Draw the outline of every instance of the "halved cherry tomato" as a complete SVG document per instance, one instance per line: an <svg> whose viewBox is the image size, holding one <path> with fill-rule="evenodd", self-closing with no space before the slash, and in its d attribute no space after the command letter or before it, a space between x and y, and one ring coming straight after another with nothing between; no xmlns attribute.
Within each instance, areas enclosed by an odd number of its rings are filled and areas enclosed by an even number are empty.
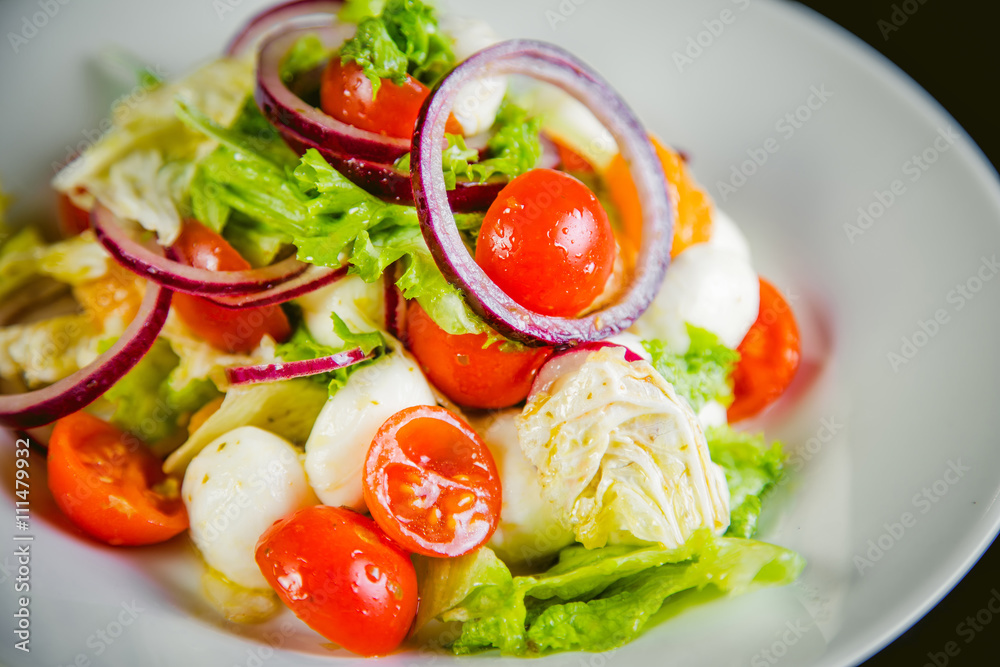
<svg viewBox="0 0 1000 667"><path fill-rule="evenodd" d="M734 387L734 400L728 409L728 421L733 422L756 415L783 393L794 377L800 363L800 342L798 328L790 306L777 289L760 277L760 308L758 317L737 349L741 357L733 373Z"/></svg>
<svg viewBox="0 0 1000 667"><path fill-rule="evenodd" d="M452 335L441 329L414 300L407 307L407 336L409 347L432 383L452 401L465 407L495 409L512 406L525 399L538 370L552 353L551 348L537 348L511 352L502 351L500 342L484 348L488 334Z"/></svg>
<svg viewBox="0 0 1000 667"><path fill-rule="evenodd" d="M378 92L374 96L371 81L365 76L361 67L353 61L343 66L339 57L333 57L325 69L321 80L320 98L322 111L337 119L360 129L396 138L410 139L421 107L429 92L428 88L408 74L405 84L397 85L390 79L382 79ZM462 129L453 116L449 116L445 132L462 135Z"/></svg>
<svg viewBox="0 0 1000 667"><path fill-rule="evenodd" d="M687 169L681 155L663 146L655 137L651 138L664 171L674 215L674 229L671 256L675 256L692 245L708 241L711 236L712 213L710 200L706 193L697 186ZM626 238L638 249L641 243L642 210L637 191L624 158L619 153L612 161L605 174L612 198L619 211Z"/></svg>
<svg viewBox="0 0 1000 667"><path fill-rule="evenodd" d="M139 441L110 424L85 412L77 412L57 421L49 441L47 466L49 487L59 507L84 533L112 545L145 545L164 541L184 531L188 526L188 517L180 495L177 481L164 475L160 460Z"/></svg>
<svg viewBox="0 0 1000 667"><path fill-rule="evenodd" d="M206 299L188 294L175 293L172 304L175 310L187 326L216 348L232 352L250 352L256 348L266 333L279 342L285 341L291 332L290 323L278 305L243 309L228 309L217 305ZM189 220L184 223L181 233L173 247L180 261L188 265L206 270L229 271L250 269L251 265L220 235L196 221Z"/></svg>
<svg viewBox="0 0 1000 667"><path fill-rule="evenodd" d="M490 451L472 428L449 410L436 406L414 406L396 413L383 424L375 435L365 461L363 486L366 504L374 519L389 537L407 549L427 556L452 557L467 553L488 541L498 525L501 506L501 482Z"/></svg>
<svg viewBox="0 0 1000 667"><path fill-rule="evenodd" d="M595 301L605 288L613 269L616 255L615 239L606 213L595 195L580 181L565 173L550 169L533 169L517 177L504 187L487 212L478 237L476 260L490 278L513 299L530 310L547 315L570 317L577 315Z"/></svg>
<svg viewBox="0 0 1000 667"><path fill-rule="evenodd" d="M90 228L90 213L75 205L67 194L60 192L57 198L57 217L62 231L65 236L75 236Z"/></svg>
<svg viewBox="0 0 1000 667"><path fill-rule="evenodd" d="M263 575L285 604L304 622L326 638L355 653L366 656L383 655L395 649L406 637L415 616L418 601L416 574L408 554L390 540L371 519L346 509L318 505L304 508L272 524L259 538L254 557Z"/></svg>

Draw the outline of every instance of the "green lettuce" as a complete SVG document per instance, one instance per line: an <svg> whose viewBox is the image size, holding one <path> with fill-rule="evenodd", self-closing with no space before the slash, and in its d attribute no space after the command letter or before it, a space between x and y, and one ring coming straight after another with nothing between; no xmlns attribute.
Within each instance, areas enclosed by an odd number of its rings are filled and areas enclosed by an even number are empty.
<svg viewBox="0 0 1000 667"><path fill-rule="evenodd" d="M712 589L717 595L738 595L764 587L791 584L805 565L799 554L770 544L737 538L718 538L703 529L677 550L619 545L590 550L578 545L564 549L554 567L539 575L515 577L487 548L456 559L423 559L417 564L422 601L439 620L462 622L461 634L450 647L460 655L498 647L504 655L534 655L571 650L604 651L616 648L638 636L654 614L665 607L682 602L678 592Z"/></svg>
<svg viewBox="0 0 1000 667"><path fill-rule="evenodd" d="M481 160L477 150L468 148L462 135L446 134L447 147L443 153L443 165L446 187L450 190L455 189L458 179L483 183L493 176L502 176L511 179L535 167L542 153L539 133L540 119L530 117L525 109L505 101L499 112L491 130L492 134L487 143L488 158ZM410 156L408 152L396 161L395 168L408 174L410 168Z"/></svg>
<svg viewBox="0 0 1000 667"><path fill-rule="evenodd" d="M385 5L386 0L347 0L337 16L339 21L353 23L358 23L366 18L378 16Z"/></svg>
<svg viewBox="0 0 1000 667"><path fill-rule="evenodd" d="M755 534L763 500L766 494L782 479L785 459L781 444L777 441L768 446L763 436L738 432L727 426L711 428L705 432L712 460L722 468L725 473L730 494L730 524L726 536L749 538Z"/></svg>
<svg viewBox="0 0 1000 667"><path fill-rule="evenodd" d="M361 20L354 36L341 47L340 56L343 64L356 63L371 82L374 96L378 93L382 79L389 79L398 86L404 84L408 74L425 83L432 83L454 66L455 60L449 41L440 31L433 7L418 0L388 0L378 16L370 16Z"/></svg>
<svg viewBox="0 0 1000 667"><path fill-rule="evenodd" d="M656 340L643 341L643 345L652 357L651 363L664 378L673 385L679 395L685 398L697 413L707 402L714 400L726 406L732 403L733 396L729 378L736 363L739 359L739 353L723 345L716 335L704 329L687 324L687 328L691 345L683 355L672 351L664 341Z"/></svg>
<svg viewBox="0 0 1000 667"><path fill-rule="evenodd" d="M287 362L315 359L359 348L367 355L376 350L385 348L385 339L380 332L368 332L356 333L352 331L336 312L331 314L334 333L344 342L341 346L334 347L320 343L311 334L301 321L298 325L289 340L277 346L276 355ZM327 388L328 396L332 396L345 385L351 374L370 363L370 360L343 368L310 376L309 379Z"/></svg>
<svg viewBox="0 0 1000 667"><path fill-rule="evenodd" d="M192 433L184 443L168 457L164 464L164 470L169 473L183 471L194 457L206 446L218 437L240 426L256 426L274 433L299 446L304 445L315 421L327 399L327 392L321 385L306 378L231 387L227 392L220 408Z"/></svg>
<svg viewBox="0 0 1000 667"><path fill-rule="evenodd" d="M332 51L325 46L317 34L311 33L298 39L282 61L279 72L282 79L286 84L292 82L298 74L309 71L325 63L332 56Z"/></svg>
<svg viewBox="0 0 1000 667"><path fill-rule="evenodd" d="M192 106L179 102L178 113L183 120L219 142L219 147L199 165L190 194L195 215L217 229L237 214L253 222L261 233L278 235L275 243L287 241L295 244L299 260L319 265L337 267L348 261L351 271L370 283L376 281L390 264L400 261L403 269L397 283L408 299L416 299L436 323L451 334L484 333L496 334L469 309L460 292L443 277L433 260L419 230L419 224L414 207L387 203L366 192L334 169L313 149L299 159L286 148L275 132L259 128L261 113L247 104L241 117L229 128L220 127ZM483 218L478 215L456 215L457 224L470 236L475 234Z"/></svg>
<svg viewBox="0 0 1000 667"><path fill-rule="evenodd" d="M180 358L165 339L158 339L132 370L105 392L103 398L115 409L110 419L116 426L137 436L150 443L155 443L173 434L178 429L178 418L183 414L195 411L220 394L210 380L193 380L180 387L174 387L171 382L171 375L180 363ZM110 348L110 340L104 344Z"/></svg>
<svg viewBox="0 0 1000 667"><path fill-rule="evenodd" d="M0 247L0 299L5 298L40 277L48 277L69 285L76 285L97 279L105 275L108 269L109 256L90 231L56 243L46 245L35 227L25 227L7 238Z"/></svg>

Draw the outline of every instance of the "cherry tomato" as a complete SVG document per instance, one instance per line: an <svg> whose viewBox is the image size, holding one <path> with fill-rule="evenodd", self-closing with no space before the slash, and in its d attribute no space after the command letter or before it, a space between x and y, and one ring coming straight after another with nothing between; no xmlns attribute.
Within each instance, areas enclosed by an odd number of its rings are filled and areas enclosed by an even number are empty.
<svg viewBox="0 0 1000 667"><path fill-rule="evenodd" d="M47 458L48 484L57 504L73 523L90 536L112 545L145 545L164 541L184 531L188 526L188 519L176 480L164 476L160 460L137 439L124 433L112 425L85 412L77 412L57 421L50 439Z"/></svg>
<svg viewBox="0 0 1000 667"><path fill-rule="evenodd" d="M502 351L500 342L484 348L488 334L452 335L441 329L414 300L407 306L407 337L409 347L431 382L451 400L465 407L495 409L512 406L525 399L539 368L552 353L551 348L536 348L513 352Z"/></svg>
<svg viewBox="0 0 1000 667"><path fill-rule="evenodd" d="M604 289L612 272L616 255L615 239L606 213L594 194L583 183L566 173L548 169L534 169L517 177L504 187L487 212L478 237L476 260L490 278L513 299L530 310L547 315L570 317L577 315L595 301Z"/></svg>
<svg viewBox="0 0 1000 667"><path fill-rule="evenodd" d="M397 138L410 139L421 107L429 92L428 88L408 74L405 84L398 85L389 79L383 79L377 93L373 98L371 81L365 76L361 67L356 63L341 64L340 57L331 59L324 71L321 83L320 95L321 107L324 112L340 121L364 130ZM462 129L453 116L449 116L445 132L462 135Z"/></svg>
<svg viewBox="0 0 1000 667"><path fill-rule="evenodd" d="M291 332L290 323L278 305L243 309L228 309L217 305L206 299L188 294L176 293L173 298L173 307L186 325L216 348L230 352L250 352L256 348L266 333L279 342L285 341ZM221 271L247 270L252 266L220 235L196 221L190 220L185 222L180 235L173 247L182 263L202 269Z"/></svg>
<svg viewBox="0 0 1000 667"><path fill-rule="evenodd" d="M760 282L760 308L758 317L748 333L737 349L741 357L733 373L734 387L734 401L728 409L728 420L733 422L756 415L783 393L794 377L800 363L800 338L794 315L789 305L777 289L761 277Z"/></svg>
<svg viewBox="0 0 1000 667"><path fill-rule="evenodd" d="M61 230L65 236L75 236L90 228L90 213L75 205L67 194L60 192L57 198L57 216Z"/></svg>
<svg viewBox="0 0 1000 667"><path fill-rule="evenodd" d="M674 229L671 256L675 256L691 245L708 241L711 235L711 202L705 192L699 188L690 175L681 155L663 146L655 137L651 138L663 168L674 214ZM619 212L626 237L637 249L641 244L642 211L637 191L624 158L619 154L612 161L605 174L612 198Z"/></svg>
<svg viewBox="0 0 1000 667"><path fill-rule="evenodd" d="M575 151L557 140L551 139L557 150L559 157L561 169L570 172L576 172L591 173L595 171L592 165L583 157Z"/></svg>
<svg viewBox="0 0 1000 667"><path fill-rule="evenodd" d="M324 637L355 653L366 656L383 655L395 649L405 638L414 619L418 602L416 574L408 554L390 540L371 519L347 509L317 505L301 509L271 525L260 537L256 547L255 559L263 575L285 604L304 622Z"/></svg>
<svg viewBox="0 0 1000 667"><path fill-rule="evenodd" d="M434 406L414 406L396 413L383 424L375 435L365 461L363 484L365 501L372 516L389 537L407 549L428 556L458 556L469 552L488 541L498 525L501 507L501 482L491 453L473 429L460 418L445 408Z"/></svg>

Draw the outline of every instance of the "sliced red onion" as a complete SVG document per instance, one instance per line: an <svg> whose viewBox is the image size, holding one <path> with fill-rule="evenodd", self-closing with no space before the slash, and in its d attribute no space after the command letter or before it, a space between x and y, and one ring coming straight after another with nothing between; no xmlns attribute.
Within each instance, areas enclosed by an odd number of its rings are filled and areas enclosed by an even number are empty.
<svg viewBox="0 0 1000 667"><path fill-rule="evenodd" d="M384 298L384 315L386 331L395 338L402 341L405 335L406 313L407 304L402 292L396 283L398 278L397 265L393 263L383 274Z"/></svg>
<svg viewBox="0 0 1000 667"><path fill-rule="evenodd" d="M309 33L316 33L326 46L333 48L345 40L344 27L328 26L323 28L313 27L291 29L267 38L258 56L257 83L254 98L258 106L271 123L279 128L286 128L317 145L341 155L381 164L390 164L410 150L410 141L370 132L339 121L304 101L290 90L280 78L280 63L298 39Z"/></svg>
<svg viewBox="0 0 1000 667"><path fill-rule="evenodd" d="M319 374L351 366L371 358L372 354L366 355L360 347L355 349L316 359L287 362L278 362L252 366L226 368L227 378L232 385L242 385L285 380Z"/></svg>
<svg viewBox="0 0 1000 667"><path fill-rule="evenodd" d="M252 294L235 296L217 296L207 297L210 301L225 308L238 309L253 308L284 303L337 281L346 276L348 269L345 265L337 268L316 266L309 266L302 274L275 287Z"/></svg>
<svg viewBox="0 0 1000 667"><path fill-rule="evenodd" d="M250 52L255 45L265 36L279 27L288 25L305 18L325 15L329 22L341 9L344 3L339 0L292 0L268 8L260 12L250 19L231 40L224 51L227 56L238 57Z"/></svg>
<svg viewBox="0 0 1000 667"><path fill-rule="evenodd" d="M528 395L528 400L539 391L546 390L556 380L564 375L574 372L580 369L592 352L606 348L619 348L624 350L624 359L628 362L643 361L642 357L623 345L602 341L595 341L586 343L556 352L546 360L539 370L533 382Z"/></svg>
<svg viewBox="0 0 1000 667"><path fill-rule="evenodd" d="M240 271L215 271L195 268L170 259L134 239L112 212L98 203L91 212L91 222L97 238L117 262L142 277L175 291L204 296L254 294L284 283L302 274L310 266L292 257L267 267Z"/></svg>
<svg viewBox="0 0 1000 667"><path fill-rule="evenodd" d="M443 275L464 292L468 305L501 334L529 345L564 345L569 343L601 340L625 329L646 310L661 285L668 264L673 222L663 170L645 129L627 104L594 70L564 50L548 43L527 40L512 40L484 49L460 64L440 81L425 101L415 128L411 157L414 197L424 237ZM643 206L642 246L637 257L635 274L616 303L579 319L545 316L523 307L502 291L475 262L458 231L448 200L442 169L442 141L449 112L460 89L479 77L524 74L563 88L587 106L612 133L628 163Z"/></svg>
<svg viewBox="0 0 1000 667"><path fill-rule="evenodd" d="M355 157L347 156L322 146L285 127L278 126L277 128L289 146L301 156L310 148L317 150L331 166L351 181L371 194L387 202L405 205L414 205L411 178L390 165L371 162ZM490 181L485 183L457 181L455 189L448 191L448 202L453 211L461 213L486 211L506 184L506 181Z"/></svg>
<svg viewBox="0 0 1000 667"><path fill-rule="evenodd" d="M137 364L153 345L168 315L173 292L150 280L147 284L145 297L135 317L114 345L90 364L75 373L44 388L19 394L0 396L0 424L13 428L26 429L45 425L85 407L98 398Z"/></svg>

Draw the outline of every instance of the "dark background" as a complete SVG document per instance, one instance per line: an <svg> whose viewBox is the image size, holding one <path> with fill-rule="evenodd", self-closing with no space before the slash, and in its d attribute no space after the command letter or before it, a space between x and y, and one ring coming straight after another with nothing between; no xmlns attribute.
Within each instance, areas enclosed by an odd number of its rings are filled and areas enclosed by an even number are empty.
<svg viewBox="0 0 1000 667"><path fill-rule="evenodd" d="M800 0L806 5L857 35L901 68L945 107L986 154L996 169L1000 164L1000 134L998 130L1000 90L1000 40L997 33L999 13L996 0ZM1000 615L971 641L956 631L958 625L985 607L995 589L1000 590L1000 542L996 542L967 576L944 600L906 633L866 663L864 667L931 667L1000 665ZM905 9L912 11L903 23L898 13L899 29L884 33L879 21L891 22L894 8ZM949 642L955 642L952 656L943 653Z"/></svg>

